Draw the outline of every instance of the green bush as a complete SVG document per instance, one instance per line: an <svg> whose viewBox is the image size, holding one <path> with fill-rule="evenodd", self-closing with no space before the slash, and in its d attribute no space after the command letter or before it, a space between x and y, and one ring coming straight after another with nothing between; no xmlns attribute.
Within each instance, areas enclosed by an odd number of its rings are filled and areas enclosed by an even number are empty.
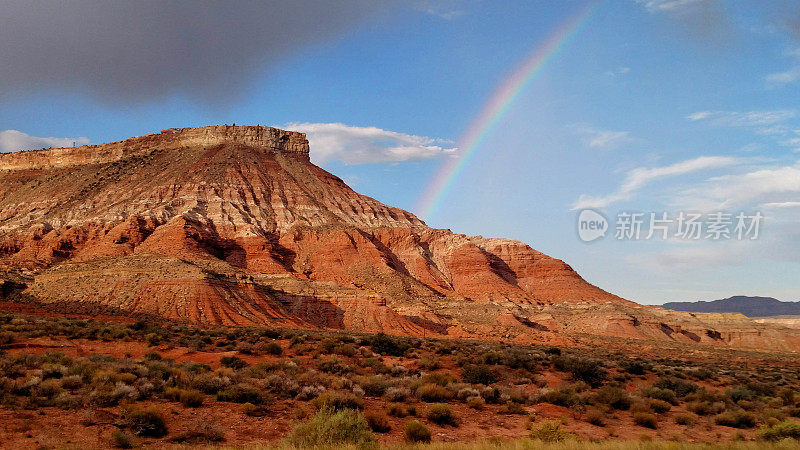
<svg viewBox="0 0 800 450"><path fill-rule="evenodd" d="M256 405L249 403L245 403L243 406L243 413L248 416L253 417L263 417L269 414L270 411L268 407L264 405Z"/></svg>
<svg viewBox="0 0 800 450"><path fill-rule="evenodd" d="M223 390L217 392L217 400L221 401L237 403L249 403L257 405L263 404L269 402L269 397L263 392L254 386L243 383L239 383Z"/></svg>
<svg viewBox="0 0 800 450"><path fill-rule="evenodd" d="M539 427L533 428L530 433L531 439L538 440L548 443L563 442L572 438L573 436L569 433L561 429L560 425L557 421L543 422Z"/></svg>
<svg viewBox="0 0 800 450"><path fill-rule="evenodd" d="M644 375L647 371L652 369L649 364L636 360L632 361L630 360L626 360L621 362L619 366L622 371L632 375Z"/></svg>
<svg viewBox="0 0 800 450"><path fill-rule="evenodd" d="M606 405L617 410L626 410L630 409L631 403L631 397L627 392L620 388L612 386L604 386L589 396L589 403L596 405Z"/></svg>
<svg viewBox="0 0 800 450"><path fill-rule="evenodd" d="M470 364L463 367L462 372L462 379L465 383L487 385L494 383L498 377L496 372L486 364L478 364L474 365Z"/></svg>
<svg viewBox="0 0 800 450"><path fill-rule="evenodd" d="M662 400L656 399L650 399L648 403L650 409L656 413L661 414L668 412L671 408L672 405L668 402Z"/></svg>
<svg viewBox="0 0 800 450"><path fill-rule="evenodd" d="M203 394L196 390L190 389L180 391L179 398L180 403L187 407L195 408L199 407L203 404L204 398Z"/></svg>
<svg viewBox="0 0 800 450"><path fill-rule="evenodd" d="M653 387L663 389L667 389L673 391L677 397L682 398L698 391L698 386L688 382L672 377L665 378L661 378L655 382L654 381Z"/></svg>
<svg viewBox="0 0 800 450"><path fill-rule="evenodd" d="M654 387L650 387L642 390L641 395L645 397L656 399L668 402L673 405L677 405L678 401L675 392L669 389L665 389Z"/></svg>
<svg viewBox="0 0 800 450"><path fill-rule="evenodd" d="M546 390L539 396L538 401L566 407L570 407L582 404L581 398L575 393L574 389L565 386L554 389Z"/></svg>
<svg viewBox="0 0 800 450"><path fill-rule="evenodd" d="M388 417L384 414L380 412L370 411L365 414L365 418L371 430L375 432L381 433L385 433L391 430L391 428Z"/></svg>
<svg viewBox="0 0 800 450"><path fill-rule="evenodd" d="M603 411L596 409L590 409L586 414L586 422L599 427L603 427L606 425L605 421L606 415Z"/></svg>
<svg viewBox="0 0 800 450"><path fill-rule="evenodd" d="M410 442L423 443L427 443L431 441L431 431L423 424L416 420L410 420L405 424L404 435L406 440Z"/></svg>
<svg viewBox="0 0 800 450"><path fill-rule="evenodd" d="M445 387L432 383L428 383L419 387L416 392L420 399L426 402L445 402L450 400L453 396L452 392Z"/></svg>
<svg viewBox="0 0 800 450"><path fill-rule="evenodd" d="M508 401L506 404L504 409L500 410L501 413L508 414L523 415L527 414L527 412L523 405L517 402L513 401Z"/></svg>
<svg viewBox="0 0 800 450"><path fill-rule="evenodd" d="M674 418L675 423L679 425L692 425L696 423L697 417L690 413L682 413L680 414L676 414Z"/></svg>
<svg viewBox="0 0 800 450"><path fill-rule="evenodd" d="M458 426L459 422L458 419L450 408L450 407L444 404L433 404L428 410L426 416L430 421L439 425L449 425L454 427Z"/></svg>
<svg viewBox="0 0 800 450"><path fill-rule="evenodd" d="M364 409L364 401L351 392L343 391L327 391L315 399L312 403L319 409L329 409L333 411L339 411L347 409L358 410Z"/></svg>
<svg viewBox="0 0 800 450"><path fill-rule="evenodd" d="M757 434L758 439L766 441L775 442L785 439L789 439L800 440L800 422L790 420L786 420L777 424L760 428Z"/></svg>
<svg viewBox="0 0 800 450"><path fill-rule="evenodd" d="M350 409L335 411L328 409L322 409L309 420L295 427L287 439L290 444L301 448L314 447L324 447L335 445L349 444L362 446L374 444L376 440L365 418L360 412Z"/></svg>
<svg viewBox="0 0 800 450"><path fill-rule="evenodd" d="M228 367L237 370L241 369L248 366L248 363L236 356L223 356L220 360L220 364L224 366L224 367Z"/></svg>
<svg viewBox="0 0 800 450"><path fill-rule="evenodd" d="M283 351L282 347L277 343L275 342L268 342L264 347L264 351L268 354L278 356L282 355Z"/></svg>
<svg viewBox="0 0 800 450"><path fill-rule="evenodd" d="M133 437L125 433L120 430L115 430L111 435L111 443L113 447L117 448L126 449L130 449L134 447L134 442Z"/></svg>
<svg viewBox="0 0 800 450"><path fill-rule="evenodd" d="M468 398L467 398L466 402L467 406L473 409L480 410L484 407L486 403L484 399L482 397L478 396L473 396Z"/></svg>
<svg viewBox="0 0 800 450"><path fill-rule="evenodd" d="M138 436L153 437L163 437L168 433L163 415L158 410L152 409L133 410L125 415L125 423L134 434Z"/></svg>
<svg viewBox="0 0 800 450"><path fill-rule="evenodd" d="M726 426L736 428L752 428L756 426L756 420L752 413L744 411L725 411L715 417L715 423L722 426Z"/></svg>
<svg viewBox="0 0 800 450"><path fill-rule="evenodd" d="M577 357L564 357L558 356L553 358L553 363L556 368L561 371L570 373L575 380L583 381L593 387L599 387L607 377L607 373L600 362L592 359Z"/></svg>
<svg viewBox="0 0 800 450"><path fill-rule="evenodd" d="M653 414L645 412L635 412L632 416L635 424L644 427L653 429L657 428L658 421L657 417Z"/></svg>
<svg viewBox="0 0 800 450"><path fill-rule="evenodd" d="M373 352L383 355L398 356L403 356L410 347L404 340L389 336L383 333L379 333L369 340L369 344Z"/></svg>

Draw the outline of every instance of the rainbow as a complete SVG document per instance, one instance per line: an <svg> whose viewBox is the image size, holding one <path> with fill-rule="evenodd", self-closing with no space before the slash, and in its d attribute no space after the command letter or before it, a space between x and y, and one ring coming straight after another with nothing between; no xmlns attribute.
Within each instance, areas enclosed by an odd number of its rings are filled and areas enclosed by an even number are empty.
<svg viewBox="0 0 800 450"><path fill-rule="evenodd" d="M599 1L592 1L560 26L542 43L536 46L522 64L501 83L476 117L458 140L458 154L444 162L436 175L421 195L416 210L426 220L432 217L471 158L480 147L486 137L524 91L542 72L548 62L576 36L600 3Z"/></svg>

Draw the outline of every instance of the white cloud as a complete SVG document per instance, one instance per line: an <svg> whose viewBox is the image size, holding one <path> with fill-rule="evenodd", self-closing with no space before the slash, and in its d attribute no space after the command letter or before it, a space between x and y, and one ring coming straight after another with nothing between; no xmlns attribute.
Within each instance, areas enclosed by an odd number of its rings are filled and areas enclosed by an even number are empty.
<svg viewBox="0 0 800 450"><path fill-rule="evenodd" d="M792 166L765 168L759 168L746 173L725 175L711 178L698 185L682 190L678 196L685 207L692 207L706 210L711 209L722 209L756 203L776 204L794 201L800 193L800 162Z"/></svg>
<svg viewBox="0 0 800 450"><path fill-rule="evenodd" d="M637 2L643 4L647 10L654 13L657 12L674 12L679 11L685 8L700 4L710 0L637 0Z"/></svg>
<svg viewBox="0 0 800 450"><path fill-rule="evenodd" d="M635 192L656 180L671 177L682 175L698 171L719 168L734 165L740 163L741 159L732 157L712 156L704 156L666 166L650 168L636 168L628 172L622 185L614 193L604 196L592 196L582 195L573 205L573 209L594 208L602 208L614 203L632 198Z"/></svg>
<svg viewBox="0 0 800 450"><path fill-rule="evenodd" d="M445 20L452 20L465 14L466 0L416 0L411 6L416 10L432 16L438 17Z"/></svg>
<svg viewBox="0 0 800 450"><path fill-rule="evenodd" d="M791 208L800 207L800 202L796 201L787 201L785 202L773 202L763 203L761 206L765 208Z"/></svg>
<svg viewBox="0 0 800 450"><path fill-rule="evenodd" d="M609 148L632 140L629 135L629 131L621 131L605 130L587 127L585 127L580 131L584 136L583 143L591 148Z"/></svg>
<svg viewBox="0 0 800 450"><path fill-rule="evenodd" d="M12 152L26 150L32 150L53 147L72 147L74 142L75 145L84 145L90 142L88 138L84 137L71 138L41 137L32 136L16 130L5 130L0 132L0 153Z"/></svg>
<svg viewBox="0 0 800 450"><path fill-rule="evenodd" d="M688 115L686 118L692 121L702 121L706 120L715 125L733 127L764 127L773 126L784 122L795 117L796 113L790 110L767 110L763 111L748 111L744 112L730 111L700 111Z"/></svg>
<svg viewBox="0 0 800 450"><path fill-rule="evenodd" d="M795 82L795 81L800 80L800 67L796 67L786 71L769 74L764 78L768 85L768 86L773 87L779 86Z"/></svg>
<svg viewBox="0 0 800 450"><path fill-rule="evenodd" d="M285 128L306 133L311 147L311 159L320 164L336 160L349 164L357 164L383 162L399 162L431 158L455 153L458 149L451 147L452 141L408 134L372 127L359 127L336 123L288 123Z"/></svg>

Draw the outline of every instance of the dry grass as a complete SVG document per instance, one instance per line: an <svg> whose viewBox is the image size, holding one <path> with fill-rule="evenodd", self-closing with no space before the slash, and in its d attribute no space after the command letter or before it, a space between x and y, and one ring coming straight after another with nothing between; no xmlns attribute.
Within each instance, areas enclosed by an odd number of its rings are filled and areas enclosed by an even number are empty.
<svg viewBox="0 0 800 450"><path fill-rule="evenodd" d="M627 441L605 442L590 442L573 440L559 443L549 443L524 439L507 441L501 440L486 440L468 443L392 444L379 447L388 450L410 450L414 449L425 450L763 450L795 450L800 449L800 441L784 441L776 443L751 442L708 444L697 444L661 441L645 442ZM264 450L268 449L291 450L299 448L283 444L279 446L259 445L240 447L249 450ZM314 448L319 450L330 449L358 449L364 447L350 446L323 446ZM226 449L231 447L219 447Z"/></svg>

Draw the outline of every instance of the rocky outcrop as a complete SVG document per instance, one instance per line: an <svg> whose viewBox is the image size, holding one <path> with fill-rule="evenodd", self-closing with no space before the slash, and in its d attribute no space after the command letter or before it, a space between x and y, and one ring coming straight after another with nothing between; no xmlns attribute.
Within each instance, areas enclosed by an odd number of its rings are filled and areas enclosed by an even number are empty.
<svg viewBox="0 0 800 450"><path fill-rule="evenodd" d="M225 144L238 144L268 152L277 152L308 160L309 149L308 142L303 133L280 130L272 127L252 126L223 126L214 126L163 130L160 134L148 135L105 144L0 154L0 170L12 171L50 169L86 164L100 164L113 162L132 157L145 155L155 150L168 150L186 147L213 147Z"/></svg>
<svg viewBox="0 0 800 450"><path fill-rule="evenodd" d="M264 127L218 126L172 130L110 144L0 155L0 279L5 290L51 307L100 314L124 314L212 324L265 325L350 329L412 335L439 335L558 342L583 334L728 346L762 346L769 341L781 348L800 348L794 335L735 317L708 318L635 305L586 282L568 265L515 240L474 237L428 227L414 215L354 192L339 178L310 163L305 135Z"/></svg>

